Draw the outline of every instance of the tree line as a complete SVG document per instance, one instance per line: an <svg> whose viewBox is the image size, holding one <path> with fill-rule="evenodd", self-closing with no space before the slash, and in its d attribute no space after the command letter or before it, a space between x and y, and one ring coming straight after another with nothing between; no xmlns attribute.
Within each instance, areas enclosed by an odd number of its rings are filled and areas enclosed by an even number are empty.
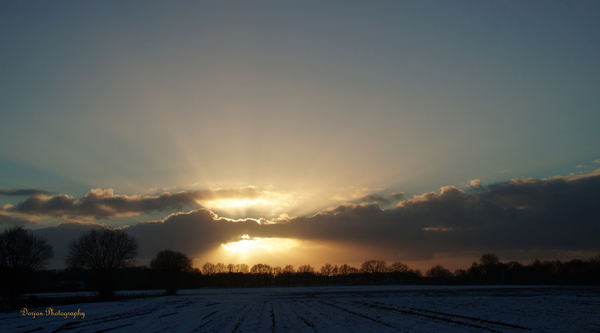
<svg viewBox="0 0 600 333"><path fill-rule="evenodd" d="M120 229L100 228L91 230L70 243L66 270L43 270L53 256L53 250L47 240L20 226L11 226L0 233L0 281L4 307L12 307L23 293L34 293L91 290L96 291L100 300L115 299L115 290L164 289L166 294L176 294L179 288L207 288L338 285L380 284L600 284L600 254L588 260L574 259L569 261L551 260L534 260L527 265L514 261L503 263L495 254L489 253L483 255L467 269L459 269L453 272L441 265L435 265L424 273L411 269L404 263L398 261L390 263L380 260L369 260L356 267L346 264L338 265L327 263L318 269L308 264L296 268L292 265L276 266L260 263L251 266L244 264L205 263L199 268L193 268L191 259L186 254L169 249L161 250L151 261L149 266L133 266L139 246L136 240Z"/></svg>

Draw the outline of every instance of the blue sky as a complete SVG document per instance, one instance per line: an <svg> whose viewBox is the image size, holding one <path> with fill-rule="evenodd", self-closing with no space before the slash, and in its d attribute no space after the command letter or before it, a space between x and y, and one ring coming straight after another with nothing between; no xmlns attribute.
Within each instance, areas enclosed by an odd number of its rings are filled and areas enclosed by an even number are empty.
<svg viewBox="0 0 600 333"><path fill-rule="evenodd" d="M100 219L91 215L5 213L6 218L35 221L34 229L69 221L104 223L113 226L163 219L170 213L186 212L203 207L229 218L276 218L281 214L307 217L344 202L358 203L368 195L386 196L404 191L406 200L450 185L468 191L471 179L488 185L522 177L539 179L576 174L594 174L599 167L600 117L600 3L593 1L330 1L270 2L265 1L183 2L75 2L11 1L0 4L0 105L4 143L0 147L0 189L36 189L80 199L93 189L113 190L112 195L153 196L166 192L258 189L261 194L252 198L228 197L226 203L198 199L197 206L169 206L163 210L121 213ZM4 195L0 204L16 205L28 197ZM386 209L398 203L378 201Z"/></svg>

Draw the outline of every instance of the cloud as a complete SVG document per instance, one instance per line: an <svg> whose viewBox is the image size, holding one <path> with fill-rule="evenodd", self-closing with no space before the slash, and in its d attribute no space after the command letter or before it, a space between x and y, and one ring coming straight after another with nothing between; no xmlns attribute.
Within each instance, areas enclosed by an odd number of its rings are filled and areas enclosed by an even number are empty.
<svg viewBox="0 0 600 333"><path fill-rule="evenodd" d="M395 199L400 200L404 199L404 198L406 194L403 192L395 192L390 195L390 196Z"/></svg>
<svg viewBox="0 0 600 333"><path fill-rule="evenodd" d="M24 224L35 224L35 222L19 217L15 217L8 215L4 214L0 214L0 225Z"/></svg>
<svg viewBox="0 0 600 333"><path fill-rule="evenodd" d="M81 219L103 219L144 214L165 211L175 211L197 205L202 202L206 201L230 198L241 198L252 199L261 195L261 190L251 187L246 188L207 190L195 190L172 193L167 192L153 196L135 196L116 195L112 189L92 189L83 198L77 199L71 196L62 194L51 196L40 194L33 195L13 206L5 208L5 212L33 215L41 215L64 218L68 220Z"/></svg>
<svg viewBox="0 0 600 333"><path fill-rule="evenodd" d="M482 185L482 183L480 179L474 179L469 182L469 186L472 187L478 187Z"/></svg>
<svg viewBox="0 0 600 333"><path fill-rule="evenodd" d="M217 247L221 244L241 239L241 235L248 234L258 235L259 221L254 219L234 220L218 217L208 209L201 209L186 213L171 214L163 220L140 223L124 229L130 234L140 240L140 255L148 257L154 256L159 251L166 248L172 248L187 253L194 254Z"/></svg>
<svg viewBox="0 0 600 333"><path fill-rule="evenodd" d="M385 204L389 204L391 201L391 200L380 195L375 195L371 194L373 195L368 195L361 198L360 201L363 202L377 202Z"/></svg>
<svg viewBox="0 0 600 333"><path fill-rule="evenodd" d="M362 245L391 253L423 258L432 257L437 253L470 253L543 250L548 251L600 251L598 240L600 233L600 173L579 176L557 177L545 179L517 179L487 186L478 194L470 194L451 186L443 187L440 194L433 192L422 194L401 202L394 208L382 209L376 204L343 204L323 211L311 217L300 217L279 219L283 230L290 236L328 241L345 242Z"/></svg>
<svg viewBox="0 0 600 333"><path fill-rule="evenodd" d="M350 191L344 195L337 195L332 198L333 200L342 201L367 202L376 202L385 205L389 205L393 201L401 200L405 197L406 193L402 192L394 192L387 196L379 194L371 194L371 192L376 192L381 191L386 189L382 188L377 188L373 189L367 188L362 188L360 189L354 189Z"/></svg>
<svg viewBox="0 0 600 333"><path fill-rule="evenodd" d="M0 195L5 196L27 196L45 194L49 194L51 193L44 190L34 189L9 189L3 188L1 189L0 190Z"/></svg>
<svg viewBox="0 0 600 333"><path fill-rule="evenodd" d="M338 194L331 198L332 200L339 201L348 201L361 200L372 195L370 193L376 192L384 190L383 188L360 188L358 189L352 188L342 195ZM371 201L368 198L367 201Z"/></svg>
<svg viewBox="0 0 600 333"><path fill-rule="evenodd" d="M46 238L48 242L53 248L54 256L49 265L52 268L60 268L64 267L68 252L68 243L77 239L84 233L92 229L101 227L103 225L96 223L68 222L70 223L64 223L54 226L33 230L33 233L39 236Z"/></svg>
<svg viewBox="0 0 600 333"><path fill-rule="evenodd" d="M166 249L173 249L193 255L214 248L218 247L222 244L241 239L241 235L248 234L258 235L262 233L257 230L260 226L259 221L253 219L239 220L234 220L217 217L214 213L206 209L199 209L188 213L180 213L172 214L161 220L138 223L139 224L121 228L134 238L140 243L139 257L143 259L149 259L153 257L160 251ZM91 223L69 222L50 227L33 230L37 235L47 238L55 250L54 267L63 267L68 251L68 244L90 230L102 226L97 223Z"/></svg>
<svg viewBox="0 0 600 333"><path fill-rule="evenodd" d="M600 159L597 159L593 162L596 163L600 163Z"/></svg>
<svg viewBox="0 0 600 333"><path fill-rule="evenodd" d="M369 256L377 256L385 260L417 260L432 259L439 253L455 255L491 252L499 254L520 251L535 251L553 254L571 251L600 251L600 186L600 173L542 179L517 179L485 186L475 194L466 192L452 186L442 187L440 193L432 192L415 195L392 208L382 209L378 203L346 203L325 209L311 216L290 217L284 214L270 221L251 219L235 220L219 217L206 208L186 213L172 214L161 220L140 223L123 229L139 240L141 258L150 258L162 249L170 248L192 254L198 254L218 247L224 243L239 240L241 236L289 238L333 244L346 244L356 248L356 257L361 258L369 248ZM82 230L94 227L95 223L85 224L71 223L35 231L62 240L64 246Z"/></svg>

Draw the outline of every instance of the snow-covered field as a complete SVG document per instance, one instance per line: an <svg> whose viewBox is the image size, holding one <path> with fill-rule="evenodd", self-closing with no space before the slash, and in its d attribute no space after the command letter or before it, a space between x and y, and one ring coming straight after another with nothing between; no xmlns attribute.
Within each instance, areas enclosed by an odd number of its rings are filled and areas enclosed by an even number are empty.
<svg viewBox="0 0 600 333"><path fill-rule="evenodd" d="M0 332L329 332L561 332L600 332L600 287L467 287L395 286L357 286L351 287L263 288L259 289L213 289L183 290L179 296L159 297L103 303L74 304L55 307L54 311L85 313L85 317L46 315L46 308L28 309L31 315L23 315L17 311L0 313ZM44 313L33 318L32 312Z"/></svg>

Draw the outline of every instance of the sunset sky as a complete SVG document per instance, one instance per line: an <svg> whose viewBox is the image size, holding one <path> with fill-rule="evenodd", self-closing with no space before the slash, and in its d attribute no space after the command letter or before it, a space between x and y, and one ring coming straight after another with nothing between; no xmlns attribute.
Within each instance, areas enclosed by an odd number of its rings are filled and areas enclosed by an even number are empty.
<svg viewBox="0 0 600 333"><path fill-rule="evenodd" d="M0 4L0 133L0 227L22 222L54 245L53 267L63 267L69 242L98 224L123 228L140 242L139 264L146 264L158 251L169 248L190 254L196 266L211 262L283 265L359 264L369 259L406 262L411 267L425 269L439 263L453 269L466 268L485 252L497 253L502 261L516 260L589 258L600 249L600 1L289 1L5 1Z"/></svg>

